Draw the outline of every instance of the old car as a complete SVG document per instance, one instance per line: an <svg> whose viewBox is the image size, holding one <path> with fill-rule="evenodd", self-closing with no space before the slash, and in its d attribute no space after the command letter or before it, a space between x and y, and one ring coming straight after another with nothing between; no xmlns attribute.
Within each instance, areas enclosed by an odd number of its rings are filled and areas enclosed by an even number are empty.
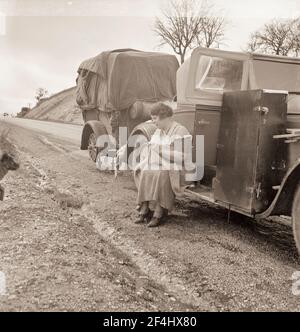
<svg viewBox="0 0 300 332"><path fill-rule="evenodd" d="M186 189L186 195L194 199L201 199L251 217L259 219L274 216L289 216L296 244L300 253L300 58L296 58L224 51L204 48L196 48L189 59L177 71L177 105L175 110L174 119L185 126L193 136L194 141L197 135L204 135L204 177L193 189ZM145 135L150 140L153 124L147 122L138 125L132 132Z"/></svg>
<svg viewBox="0 0 300 332"><path fill-rule="evenodd" d="M128 136L136 126L141 123L150 118L150 109L152 104L159 101L171 101L176 94L176 73L179 66L178 60L175 56L163 53L153 52L145 52L129 49L120 49L116 50L103 52L93 58L83 61L80 65L78 71L76 95L76 101L82 111L84 122L84 127L82 132L81 149L88 150L92 160L96 161L101 149L97 145L97 139L104 135L109 135L113 137L118 141L118 129L121 127L128 128Z"/></svg>

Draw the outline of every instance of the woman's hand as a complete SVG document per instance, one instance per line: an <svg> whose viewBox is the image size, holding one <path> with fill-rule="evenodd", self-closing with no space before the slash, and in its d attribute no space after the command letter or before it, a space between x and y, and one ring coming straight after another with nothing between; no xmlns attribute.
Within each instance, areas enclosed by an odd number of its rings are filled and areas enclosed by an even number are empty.
<svg viewBox="0 0 300 332"><path fill-rule="evenodd" d="M121 165L124 162L126 162L127 152L127 146L126 144L122 146L116 153L116 163L117 167Z"/></svg>

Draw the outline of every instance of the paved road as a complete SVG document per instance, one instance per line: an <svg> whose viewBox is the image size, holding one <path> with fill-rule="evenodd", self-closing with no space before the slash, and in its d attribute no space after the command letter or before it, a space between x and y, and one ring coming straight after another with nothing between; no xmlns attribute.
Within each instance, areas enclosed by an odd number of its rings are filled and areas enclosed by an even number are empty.
<svg viewBox="0 0 300 332"><path fill-rule="evenodd" d="M24 128L33 130L39 132L41 132L56 136L74 143L79 144L81 139L82 126L78 125L66 124L57 122L53 122L34 120L29 119L13 118L0 118L0 120L20 126Z"/></svg>

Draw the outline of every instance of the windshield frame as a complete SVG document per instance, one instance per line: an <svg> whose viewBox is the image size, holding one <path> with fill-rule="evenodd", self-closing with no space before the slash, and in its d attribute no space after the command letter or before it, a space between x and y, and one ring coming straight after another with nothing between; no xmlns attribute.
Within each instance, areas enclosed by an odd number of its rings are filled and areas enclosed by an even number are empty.
<svg viewBox="0 0 300 332"><path fill-rule="evenodd" d="M230 60L237 60L243 62L243 66L241 86L241 90L247 90L249 83L249 54L238 53L219 50L211 49L196 49L191 56L191 60L189 68L188 79L186 90L186 100L193 100L197 101L197 104L214 105L221 105L224 92L216 91L203 90L195 88L195 83L197 72L197 68L201 55L212 57L222 58Z"/></svg>

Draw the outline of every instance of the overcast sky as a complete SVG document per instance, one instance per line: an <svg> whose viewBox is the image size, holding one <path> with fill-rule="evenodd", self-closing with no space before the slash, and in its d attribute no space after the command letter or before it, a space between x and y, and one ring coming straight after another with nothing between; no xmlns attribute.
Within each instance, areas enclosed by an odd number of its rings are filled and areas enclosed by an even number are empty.
<svg viewBox="0 0 300 332"><path fill-rule="evenodd" d="M21 107L33 102L33 97L38 87L44 87L53 93L75 85L76 71L81 61L109 49L128 47L144 50L159 50L157 46L158 42L152 30L153 20L168 0L75 0L71 1L57 0L12 0L6 1L0 0L0 113L7 111L15 113L19 111ZM221 10L230 22L226 35L224 49L241 50L246 44L250 33L260 27L266 22L273 18L283 18L296 17L300 15L300 0L214 0L216 7ZM167 47L162 51L170 51Z"/></svg>

